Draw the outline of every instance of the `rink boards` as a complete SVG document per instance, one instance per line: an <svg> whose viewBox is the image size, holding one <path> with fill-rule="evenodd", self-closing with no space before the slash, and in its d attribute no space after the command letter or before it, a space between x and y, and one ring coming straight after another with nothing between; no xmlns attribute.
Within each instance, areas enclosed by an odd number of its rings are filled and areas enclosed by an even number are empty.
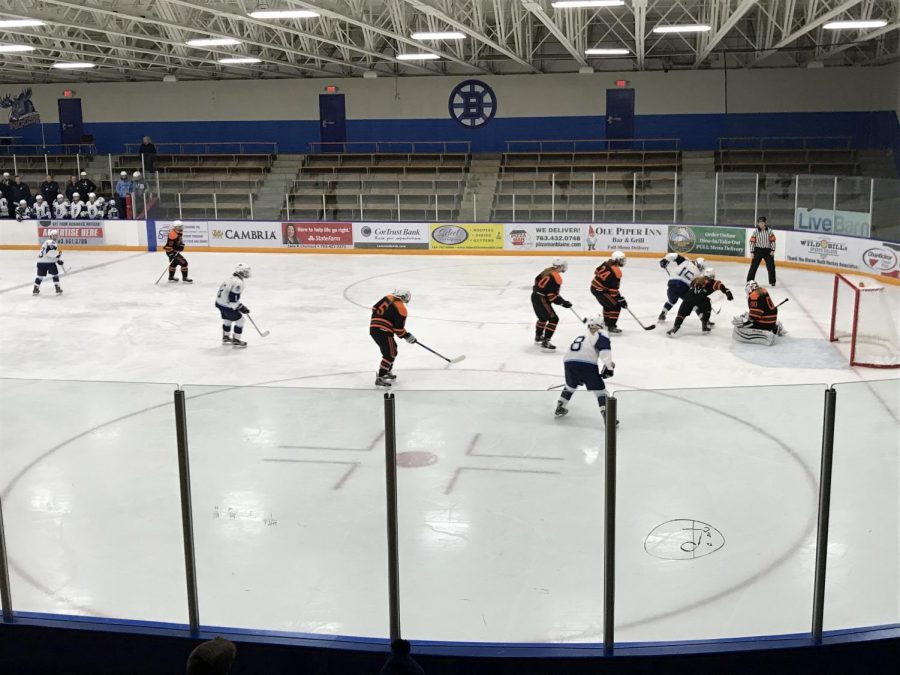
<svg viewBox="0 0 900 675"><path fill-rule="evenodd" d="M189 252L422 254L597 256L618 249L634 257L657 257L669 252L729 261L748 259L753 228L706 225L611 223L468 223L185 220L184 240ZM775 258L780 265L822 271L839 271L863 274L900 286L900 244L881 240L779 229ZM163 246L173 220L60 221L31 221L4 223L0 231L0 249L35 249L48 229L57 229L62 246L87 250L118 250L155 251Z"/></svg>

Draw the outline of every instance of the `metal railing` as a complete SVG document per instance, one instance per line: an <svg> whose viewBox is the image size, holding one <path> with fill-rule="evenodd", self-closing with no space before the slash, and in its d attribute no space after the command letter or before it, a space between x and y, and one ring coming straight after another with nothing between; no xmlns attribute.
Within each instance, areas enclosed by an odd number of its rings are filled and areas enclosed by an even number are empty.
<svg viewBox="0 0 900 675"><path fill-rule="evenodd" d="M238 154L278 154L278 142L242 141L230 141L228 142L162 142L154 143L158 154L223 154L227 155ZM137 154L141 143L125 143L124 147L127 154Z"/></svg>
<svg viewBox="0 0 900 675"><path fill-rule="evenodd" d="M773 136L769 137L720 137L718 144L719 150L773 150L782 149L786 150L809 149L852 149L853 137L845 136L823 136L819 137L799 136Z"/></svg>
<svg viewBox="0 0 900 675"><path fill-rule="evenodd" d="M95 155L97 152L96 145L92 143L80 143L78 144L20 144L0 145L0 156L8 156L16 154L25 156L56 155L74 155L79 154L89 156Z"/></svg>
<svg viewBox="0 0 900 675"><path fill-rule="evenodd" d="M567 152L576 153L630 151L678 151L680 146L680 138L637 138L635 139L606 139L542 140L506 141L506 153Z"/></svg>
<svg viewBox="0 0 900 675"><path fill-rule="evenodd" d="M311 154L328 153L357 154L414 154L423 153L446 154L471 154L471 142L467 141L373 141L371 142L309 142L309 150Z"/></svg>

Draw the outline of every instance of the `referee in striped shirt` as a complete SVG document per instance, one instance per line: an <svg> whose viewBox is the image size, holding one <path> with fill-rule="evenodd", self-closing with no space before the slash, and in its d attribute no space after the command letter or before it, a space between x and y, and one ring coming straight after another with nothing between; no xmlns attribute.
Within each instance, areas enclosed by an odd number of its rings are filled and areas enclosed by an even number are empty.
<svg viewBox="0 0 900 675"><path fill-rule="evenodd" d="M747 277L747 281L754 280L761 261L765 261L770 286L776 286L774 254L776 243L776 238L773 230L768 227L766 217L758 217L755 231L750 238L750 251L752 260Z"/></svg>

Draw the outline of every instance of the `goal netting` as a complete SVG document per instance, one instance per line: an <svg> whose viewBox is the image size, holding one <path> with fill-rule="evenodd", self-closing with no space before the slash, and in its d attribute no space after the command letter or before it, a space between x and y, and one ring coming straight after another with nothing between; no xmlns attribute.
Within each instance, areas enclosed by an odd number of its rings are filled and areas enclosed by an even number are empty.
<svg viewBox="0 0 900 675"><path fill-rule="evenodd" d="M894 321L894 314L884 286L872 279L835 274L830 336L830 340L850 344L850 365L857 366L888 368L900 368L900 340Z"/></svg>

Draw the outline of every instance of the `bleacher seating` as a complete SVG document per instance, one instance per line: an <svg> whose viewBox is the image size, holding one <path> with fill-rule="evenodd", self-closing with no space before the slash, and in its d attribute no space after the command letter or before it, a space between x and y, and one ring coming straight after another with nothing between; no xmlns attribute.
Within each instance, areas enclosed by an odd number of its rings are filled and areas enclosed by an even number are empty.
<svg viewBox="0 0 900 675"><path fill-rule="evenodd" d="M79 163L83 168L91 158L84 155L77 158L71 154L49 155L42 155L17 155L14 162L12 157L6 157L0 158L0 173L8 172L12 175L17 171L22 177L23 182L29 185L33 194L37 193L38 187L45 179L48 169L63 189L70 175L78 175Z"/></svg>
<svg viewBox="0 0 900 675"><path fill-rule="evenodd" d="M374 152L370 153L325 153L307 155L297 178L289 190L289 214L291 218L341 220L361 219L374 220L452 220L457 217L460 203L465 188L470 159L468 153L419 153ZM284 208L281 215L288 217L288 209Z"/></svg>
<svg viewBox="0 0 900 675"><path fill-rule="evenodd" d="M715 159L716 171L725 172L784 174L812 174L846 176L855 176L860 174L860 166L856 150L849 148L801 148L745 149L721 149L716 152Z"/></svg>
<svg viewBox="0 0 900 675"><path fill-rule="evenodd" d="M566 151L508 152L503 155L492 211L492 219L499 222L511 220L604 221L631 220L633 213L638 220L671 220L677 180L676 175L681 166L681 153L677 150L653 150L613 149L598 151Z"/></svg>

